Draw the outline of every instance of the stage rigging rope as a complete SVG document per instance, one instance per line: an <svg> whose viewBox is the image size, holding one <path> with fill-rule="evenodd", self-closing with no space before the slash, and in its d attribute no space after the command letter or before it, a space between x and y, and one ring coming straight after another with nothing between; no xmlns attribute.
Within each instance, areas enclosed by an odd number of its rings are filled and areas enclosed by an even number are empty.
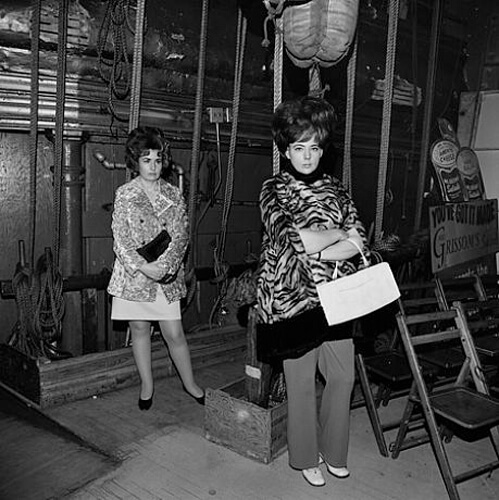
<svg viewBox="0 0 499 500"><path fill-rule="evenodd" d="M131 0L108 0L103 20L99 30L97 42L98 61L98 65L101 77L108 86L108 109L111 114L112 120L117 120L123 122L128 120L124 117L120 117L117 112L114 103L115 99L122 100L126 99L130 91L130 63L127 44L126 31L134 32L130 22L129 11L131 8ZM113 53L113 57L111 61L106 58L106 47L109 38ZM120 89L118 83L122 81L122 88ZM141 16L141 12L137 12L137 17Z"/></svg>
<svg viewBox="0 0 499 500"><path fill-rule="evenodd" d="M347 92L346 115L345 124L344 147L343 163L342 178L343 184L350 194L352 194L352 177L351 154L351 150L353 127L354 106L355 98L356 71L357 61L358 39L356 35L355 37L353 48L347 68Z"/></svg>
<svg viewBox="0 0 499 500"><path fill-rule="evenodd" d="M54 210L53 247L54 261L56 266L59 266L60 237L61 229L61 195L62 181L63 149L64 121L66 70L68 20L69 0L59 0L58 21L58 40L57 63L56 99L55 128L54 167L54 200L53 198Z"/></svg>
<svg viewBox="0 0 499 500"><path fill-rule="evenodd" d="M283 30L283 20L281 15L275 19L274 70L274 88L273 92L274 100L274 111L282 101L282 90L283 68L284 35ZM278 173L280 169L280 153L275 143L273 143L273 173L274 175Z"/></svg>
<svg viewBox="0 0 499 500"><path fill-rule="evenodd" d="M31 61L31 75L30 79L31 89L30 124L29 144L30 166L29 177L30 181L29 240L29 250L30 266L32 270L34 266L36 236L37 192L37 159L38 137L38 112L39 82L38 78L39 70L39 50L40 28L40 14L41 10L39 0L33 0L32 4Z"/></svg>
<svg viewBox="0 0 499 500"><path fill-rule="evenodd" d="M135 31L131 88L130 108L129 127L129 132L136 128L139 124L140 110L140 105L142 74L143 48L145 9L145 0L138 0L137 7L136 27Z"/></svg>
<svg viewBox="0 0 499 500"><path fill-rule="evenodd" d="M226 294L228 274L229 267L224 260L229 215L232 206L234 183L235 161L241 92L247 29L247 19L242 15L242 10L238 7L238 18L236 34L236 47L235 62L234 83L232 123L227 165L227 172L225 182L225 192L220 233L217 239L217 244L214 253L214 268L216 280L219 286L218 296L210 315L209 324L212 324L214 315Z"/></svg>
<svg viewBox="0 0 499 500"><path fill-rule="evenodd" d="M233 102L232 125L229 149L224 202L222 214L222 227L219 244L218 253L218 261L222 262L224 258L226 242L226 236L229 216L233 199L234 177L234 169L237 139L242 79L247 28L247 20L242 14L241 9L238 9L238 23L236 39L235 73Z"/></svg>
<svg viewBox="0 0 499 500"><path fill-rule="evenodd" d="M197 263L197 235L195 230L196 225L198 190L198 179L200 155L201 129L203 108L204 86L206 57L207 37L209 5L209 0L203 0L201 17L200 44L198 60L197 85L195 103L193 133L193 140L190 165L190 180L188 209L190 233L190 266L193 270Z"/></svg>
<svg viewBox="0 0 499 500"><path fill-rule="evenodd" d="M385 199L386 181L388 166L389 146L390 136L391 116L393 96L393 86L395 61L397 41L398 16L399 12L399 0L390 0L389 5L388 30L387 41L387 49L385 69L383 109L378 177L377 197L375 223L375 241L381 238L383 233L383 226Z"/></svg>

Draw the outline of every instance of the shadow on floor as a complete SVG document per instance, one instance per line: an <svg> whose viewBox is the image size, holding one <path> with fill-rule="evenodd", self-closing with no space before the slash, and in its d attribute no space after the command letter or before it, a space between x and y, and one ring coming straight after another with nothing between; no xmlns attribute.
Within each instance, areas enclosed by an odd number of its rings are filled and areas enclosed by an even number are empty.
<svg viewBox="0 0 499 500"><path fill-rule="evenodd" d="M118 460L89 445L70 431L15 397L0 386L0 499L35 500L57 499L62 497L120 465Z"/></svg>

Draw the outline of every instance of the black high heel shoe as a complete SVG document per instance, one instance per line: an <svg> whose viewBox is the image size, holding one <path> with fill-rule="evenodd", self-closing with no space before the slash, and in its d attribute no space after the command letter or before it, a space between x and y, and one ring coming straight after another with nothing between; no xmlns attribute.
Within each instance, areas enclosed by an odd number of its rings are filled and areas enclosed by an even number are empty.
<svg viewBox="0 0 499 500"><path fill-rule="evenodd" d="M197 397L192 395L193 394L189 393L184 387L184 391L191 397L199 404L204 406L205 404L205 392L203 389L203 393L202 396Z"/></svg>
<svg viewBox="0 0 499 500"><path fill-rule="evenodd" d="M148 399L143 399L139 397L138 402L138 406L141 411L148 410L151 408L153 401L153 396L152 396Z"/></svg>

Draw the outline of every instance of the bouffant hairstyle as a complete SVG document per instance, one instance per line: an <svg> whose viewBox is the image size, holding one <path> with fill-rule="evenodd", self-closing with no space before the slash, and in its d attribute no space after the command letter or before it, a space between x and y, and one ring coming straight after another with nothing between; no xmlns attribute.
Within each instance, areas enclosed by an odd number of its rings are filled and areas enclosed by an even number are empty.
<svg viewBox="0 0 499 500"><path fill-rule="evenodd" d="M300 98L282 102L276 109L273 118L271 126L273 139L280 153L284 154L290 144L299 141L307 141L316 136L319 145L322 149L326 149L332 139L334 130L335 116L335 112L333 106L325 100L320 98L309 96L305 96Z"/></svg>
<svg viewBox="0 0 499 500"><path fill-rule="evenodd" d="M125 164L133 173L138 174L139 158L147 154L151 150L158 150L162 152L163 166L163 170L169 167L173 164L170 143L164 136L163 132L158 128L146 126L139 126L130 132L127 139L125 147Z"/></svg>

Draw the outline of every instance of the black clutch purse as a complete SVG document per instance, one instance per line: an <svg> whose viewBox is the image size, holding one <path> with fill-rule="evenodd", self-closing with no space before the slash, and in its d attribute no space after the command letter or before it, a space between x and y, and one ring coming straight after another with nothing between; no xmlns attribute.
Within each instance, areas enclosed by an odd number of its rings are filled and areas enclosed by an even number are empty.
<svg viewBox="0 0 499 500"><path fill-rule="evenodd" d="M137 251L141 256L145 258L148 263L156 261L167 249L171 241L171 237L166 230L162 230L154 239L145 245L137 249Z"/></svg>

